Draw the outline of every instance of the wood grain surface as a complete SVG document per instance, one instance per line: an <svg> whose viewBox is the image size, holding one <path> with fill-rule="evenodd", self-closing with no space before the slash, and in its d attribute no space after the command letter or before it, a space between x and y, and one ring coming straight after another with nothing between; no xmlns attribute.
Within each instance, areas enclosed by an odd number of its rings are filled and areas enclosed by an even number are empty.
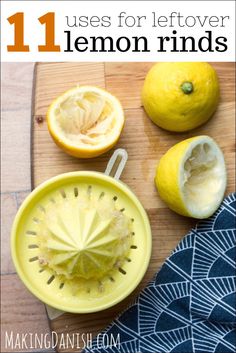
<svg viewBox="0 0 236 353"><path fill-rule="evenodd" d="M119 98L125 110L126 122L122 135L116 147L121 147L127 150L129 157L127 165L121 179L134 191L147 211L151 223L153 239L153 250L149 268L142 282L132 295L121 303L110 309L99 313L78 315L66 314L50 322L51 329L59 333L90 333L94 335L100 331L119 313L124 309L153 276L178 242L197 221L182 217L169 210L159 197L155 189L153 181L156 166L161 156L174 144L186 138L198 135L207 134L214 138L223 150L226 160L228 175L228 182L227 193L232 192L234 187L235 154L234 98L235 94L234 77L234 63L211 63L217 71L220 80L221 98L217 111L210 121L201 127L187 133L171 133L163 130L154 125L147 117L141 105L140 93L144 78L152 63L41 63L36 65L35 76L35 85L32 138L32 178L34 187L51 177L64 172L80 170L88 170L103 171L113 151L108 152L100 157L90 160L81 160L68 156L55 145L48 133L45 118L46 111L51 101L64 91L78 84L90 84L99 86L108 90ZM79 347L74 349L69 348L63 351L80 351ZM64 349L58 347L58 352Z"/></svg>
<svg viewBox="0 0 236 353"><path fill-rule="evenodd" d="M45 335L50 334L50 330L44 305L37 300L25 287L16 273L11 257L10 244L10 234L13 221L17 211L25 197L29 194L31 189L30 172L30 138L31 104L32 86L34 66L33 62L22 63L18 62L1 62L1 269L1 345L0 352L32 352L36 352L36 350L28 344L28 348L21 346L12 344L8 344L7 336L13 335L13 337L30 332L32 335L41 334ZM51 352L54 350L38 349L36 353Z"/></svg>

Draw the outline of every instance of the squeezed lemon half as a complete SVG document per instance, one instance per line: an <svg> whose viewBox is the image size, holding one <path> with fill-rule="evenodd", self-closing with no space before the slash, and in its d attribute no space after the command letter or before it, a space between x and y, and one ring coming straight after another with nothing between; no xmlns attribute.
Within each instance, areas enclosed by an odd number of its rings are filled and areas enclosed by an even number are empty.
<svg viewBox="0 0 236 353"><path fill-rule="evenodd" d="M170 208L181 215L202 219L211 216L219 206L224 196L226 185L226 170L223 153L219 147L213 139L207 136L198 136L183 141L171 147L161 159L157 168L155 180L156 185L161 198L165 201Z"/></svg>
<svg viewBox="0 0 236 353"><path fill-rule="evenodd" d="M111 149L116 143L121 133L124 123L124 113L121 105L117 98L106 91L97 87L91 86L79 86L67 91L52 102L48 110L47 117L48 129L56 144L69 154L81 158L90 158L95 157Z"/></svg>

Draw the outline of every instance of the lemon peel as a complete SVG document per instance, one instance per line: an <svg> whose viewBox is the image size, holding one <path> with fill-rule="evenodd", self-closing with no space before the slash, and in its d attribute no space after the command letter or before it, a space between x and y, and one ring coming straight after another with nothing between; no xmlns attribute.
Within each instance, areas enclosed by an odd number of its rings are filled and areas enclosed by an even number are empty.
<svg viewBox="0 0 236 353"><path fill-rule="evenodd" d="M179 132L191 130L205 123L213 114L217 107L219 99L219 87L218 78L215 70L210 64L202 62L169 62L164 63L158 63L153 66L147 74L144 83L142 91L142 100L145 111L152 121L161 128L171 131Z"/></svg>
<svg viewBox="0 0 236 353"><path fill-rule="evenodd" d="M160 196L163 200L171 209L180 214L185 216L202 219L207 218L213 214L219 206L224 196L227 181L226 170L223 153L214 140L208 136L197 136L183 141L170 148L161 159L158 165L156 173L155 182Z"/></svg>
<svg viewBox="0 0 236 353"><path fill-rule="evenodd" d="M77 86L61 95L52 102L47 113L47 122L49 131L56 144L69 154L79 158L90 158L95 157L111 149L116 143L122 131L124 123L124 113L121 105L117 98L112 95L108 92L100 88L92 86Z"/></svg>

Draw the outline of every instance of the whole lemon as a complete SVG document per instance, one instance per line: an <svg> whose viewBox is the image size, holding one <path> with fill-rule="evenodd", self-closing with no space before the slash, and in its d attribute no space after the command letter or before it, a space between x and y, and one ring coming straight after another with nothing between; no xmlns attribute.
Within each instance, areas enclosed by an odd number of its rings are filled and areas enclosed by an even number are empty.
<svg viewBox="0 0 236 353"><path fill-rule="evenodd" d="M210 64L202 62L168 62L164 63L157 63L152 67L146 76L142 92L142 99L145 110L154 123L166 130L179 132L193 129L205 123L212 115L216 109L219 99L219 87L218 78L215 70Z"/></svg>

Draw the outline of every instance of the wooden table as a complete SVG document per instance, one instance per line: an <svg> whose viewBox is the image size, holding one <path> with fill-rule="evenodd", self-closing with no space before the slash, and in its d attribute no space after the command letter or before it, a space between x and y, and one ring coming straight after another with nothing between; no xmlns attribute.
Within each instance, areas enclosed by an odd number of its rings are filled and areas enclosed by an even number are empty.
<svg viewBox="0 0 236 353"><path fill-rule="evenodd" d="M6 335L6 331L10 334L12 330L15 338L17 333L21 334L29 332L41 334L46 334L50 332L45 308L25 287L16 275L10 254L10 231L13 219L20 204L30 191L31 187L30 162L30 136L31 114L31 101L34 63L2 63L2 114L1 118L2 134L1 187L1 220L2 224L1 231L1 322L2 326L1 331L1 352L9 351L13 352L20 351L26 352L26 349L10 349L5 347ZM50 350L41 349L36 352L50 352ZM35 351L34 349L29 349L29 353Z"/></svg>

